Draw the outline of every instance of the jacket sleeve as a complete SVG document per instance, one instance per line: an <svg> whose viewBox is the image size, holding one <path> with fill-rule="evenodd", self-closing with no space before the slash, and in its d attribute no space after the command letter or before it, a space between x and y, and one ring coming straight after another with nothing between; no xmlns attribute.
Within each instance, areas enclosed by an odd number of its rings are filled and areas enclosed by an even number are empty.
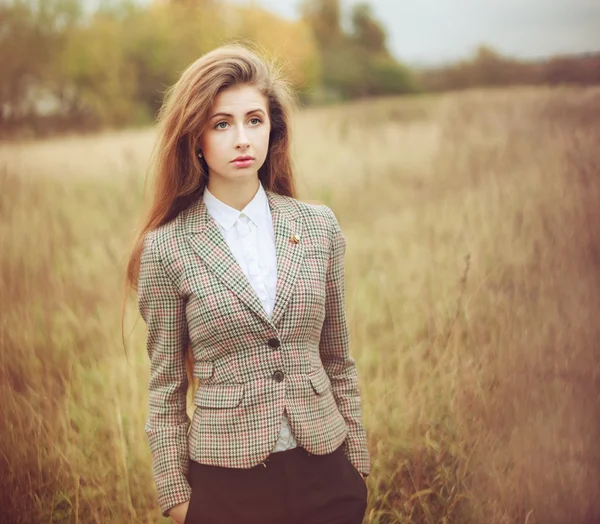
<svg viewBox="0 0 600 524"><path fill-rule="evenodd" d="M191 492L186 476L189 465L189 457L187 447L187 433L190 422L186 412L186 393L188 384L185 366L185 352L188 342L188 337L184 298L180 295L156 249L155 232L149 232L145 239L141 258L138 285L138 308L147 326L147 349L150 360L149 409L145 430L148 437L153 460L153 471L161 510L166 517L172 507L189 500Z"/></svg>
<svg viewBox="0 0 600 524"><path fill-rule="evenodd" d="M350 353L349 331L345 311L345 286L344 259L346 248L346 240L332 210L325 206L330 216L332 249L326 278L326 314L320 338L320 356L332 385L332 390L338 407L349 429L345 444L345 451L349 460L364 477L370 473L370 462L366 432L362 423L361 410L361 403L356 364Z"/></svg>

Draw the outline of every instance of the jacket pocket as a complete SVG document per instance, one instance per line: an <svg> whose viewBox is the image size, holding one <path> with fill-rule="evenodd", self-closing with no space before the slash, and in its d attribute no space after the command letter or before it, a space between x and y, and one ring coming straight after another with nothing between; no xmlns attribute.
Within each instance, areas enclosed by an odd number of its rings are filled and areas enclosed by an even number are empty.
<svg viewBox="0 0 600 524"><path fill-rule="evenodd" d="M196 391L194 398L194 403L196 406L210 408L232 408L239 405L244 393L244 384L225 384L203 385L201 384Z"/></svg>
<svg viewBox="0 0 600 524"><path fill-rule="evenodd" d="M311 372L308 376L310 381L313 388L317 394L321 394L328 390L331 386L330 380L324 368L320 366L320 368L316 370Z"/></svg>

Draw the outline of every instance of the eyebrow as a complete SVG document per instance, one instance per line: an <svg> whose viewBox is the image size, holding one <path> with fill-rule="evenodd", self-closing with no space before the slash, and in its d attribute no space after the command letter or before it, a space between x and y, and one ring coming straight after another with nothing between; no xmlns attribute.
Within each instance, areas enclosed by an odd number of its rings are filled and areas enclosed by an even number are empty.
<svg viewBox="0 0 600 524"><path fill-rule="evenodd" d="M220 112L213 114L210 118L211 120L216 117L221 116L227 117L231 117L235 116L229 113ZM260 112L264 114L266 114L262 109L258 108L257 109L253 109L247 112L245 116L247 116L253 113Z"/></svg>

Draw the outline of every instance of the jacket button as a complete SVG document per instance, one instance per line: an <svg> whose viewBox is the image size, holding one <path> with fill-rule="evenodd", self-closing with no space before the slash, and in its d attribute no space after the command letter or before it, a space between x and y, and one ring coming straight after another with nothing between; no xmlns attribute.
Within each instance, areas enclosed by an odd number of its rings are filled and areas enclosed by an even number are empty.
<svg viewBox="0 0 600 524"><path fill-rule="evenodd" d="M278 370L276 371L275 371L272 377L275 381L280 382L284 380L284 374L282 371Z"/></svg>
<svg viewBox="0 0 600 524"><path fill-rule="evenodd" d="M268 344L271 348L276 349L280 347L280 343L279 339L275 338L272 338L268 340Z"/></svg>

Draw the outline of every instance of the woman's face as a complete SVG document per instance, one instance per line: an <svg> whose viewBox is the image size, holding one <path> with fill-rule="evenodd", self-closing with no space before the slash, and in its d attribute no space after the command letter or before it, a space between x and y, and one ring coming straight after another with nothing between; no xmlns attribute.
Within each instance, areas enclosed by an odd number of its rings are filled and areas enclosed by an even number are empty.
<svg viewBox="0 0 600 524"><path fill-rule="evenodd" d="M258 171L266 159L269 143L270 124L267 99L256 87L248 85L240 85L228 88L220 92L215 99L206 127L200 138L200 147L204 158L209 168L209 175L212 181L221 177L231 182L242 181L258 177Z"/></svg>

